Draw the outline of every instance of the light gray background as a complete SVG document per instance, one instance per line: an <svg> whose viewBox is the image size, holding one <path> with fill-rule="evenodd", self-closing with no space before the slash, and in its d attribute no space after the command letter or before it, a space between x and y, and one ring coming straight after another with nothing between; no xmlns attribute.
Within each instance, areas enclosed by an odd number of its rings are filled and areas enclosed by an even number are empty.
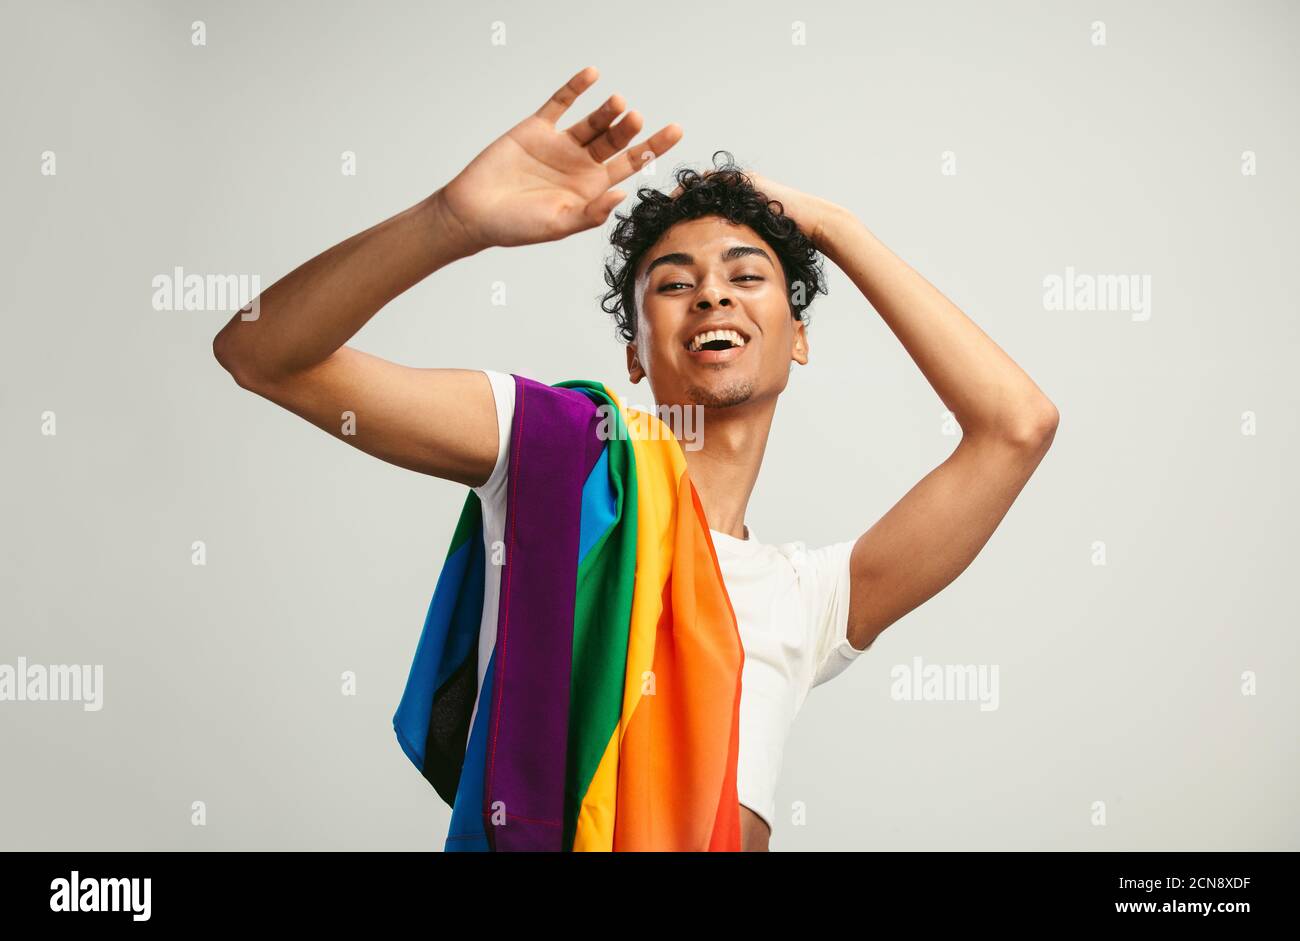
<svg viewBox="0 0 1300 941"><path fill-rule="evenodd" d="M462 3L39 3L4 3L0 33L3 304L0 662L104 664L105 709L91 714L75 703L0 703L0 842L13 849L440 849L449 812L400 751L390 724L465 488L378 462L233 384L209 346L229 312L154 311L151 278L172 271L259 274L265 287L316 253L422 199L585 64L603 76L571 112L574 120L619 90L655 129L676 120L686 132L649 184L724 147L765 175L845 205L981 325L1045 390L1063 415L1054 447L980 557L949 589L895 624L845 674L812 694L789 739L777 805L806 804L807 825L776 824L773 849L1298 849L1296 574L1296 410L1297 6L1285 3L494 4L467 13ZM766 542L853 538L952 451L939 398L853 284L828 263L831 293L814 304L810 359L783 397L748 519ZM540 380L603 378L632 401L649 404L647 386L630 387L600 296L608 225L556 244L487 252L441 271L382 310L353 343L404 364L512 370ZM891 700L891 666L924 662L999 665L1001 707ZM1151 275L1152 314L1044 311L1042 278L1065 271ZM43 150L57 153L57 177L39 174ZM342 151L357 152L358 176L340 174ZM1258 176L1241 175L1242 151L1258 153ZM339 694L344 670L358 674L358 696ZM190 45L193 20L206 21L207 47ZM207 802L207 826L190 825L193 801ZM792 21L806 22L808 45L791 45ZM44 411L57 413L57 437L39 433ZM194 540L208 544L207 566L190 564ZM1241 434L1242 412L1258 414L1258 435ZM1243 671L1257 673L1258 695L1241 694ZM491 45L492 20L505 22L507 45ZM1091 44L1093 20L1106 22L1106 47ZM507 284L508 305L490 304L494 281ZM939 173L946 150L957 154L957 176ZM1106 826L1091 824L1093 801L1106 802ZM1107 565L1092 564L1093 542L1105 541Z"/></svg>

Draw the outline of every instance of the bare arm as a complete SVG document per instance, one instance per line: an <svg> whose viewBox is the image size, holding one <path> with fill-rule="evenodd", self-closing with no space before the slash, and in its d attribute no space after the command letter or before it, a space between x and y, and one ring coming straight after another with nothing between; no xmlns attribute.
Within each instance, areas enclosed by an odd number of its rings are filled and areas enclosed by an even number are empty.
<svg viewBox="0 0 1300 941"><path fill-rule="evenodd" d="M493 246L514 246L554 240L601 224L626 193L609 189L680 140L680 127L671 124L637 146L623 150L644 123L635 110L613 123L627 106L616 94L585 118L561 132L555 123L599 75L591 66L576 75L527 118L492 143L451 182L417 204L331 248L295 269L261 294L255 320L235 314L214 339L213 354L241 386L297 414L344 441L393 464L472 486L482 485L494 465L498 445L494 402L487 378L477 370L416 368L393 363L344 345L386 303L446 264ZM354 416L345 435L345 412Z"/></svg>
<svg viewBox="0 0 1300 941"><path fill-rule="evenodd" d="M849 640L862 650L890 625L950 584L974 559L1000 523L1051 445L1060 418L1053 403L1006 353L944 295L879 241L853 214L843 208L749 173L759 190L779 201L828 258L847 274L905 348L962 428L963 437L951 456L922 479L855 542L850 561L851 578Z"/></svg>
<svg viewBox="0 0 1300 941"><path fill-rule="evenodd" d="M485 482L497 455L496 418L490 385L481 371L416 368L400 365L343 344L389 301L442 266L474 252L447 213L440 192L325 251L280 279L261 295L258 319L245 321L237 313L214 339L214 354L239 385L283 407L358 448L397 465L474 486ZM355 418L345 435L346 412Z"/></svg>

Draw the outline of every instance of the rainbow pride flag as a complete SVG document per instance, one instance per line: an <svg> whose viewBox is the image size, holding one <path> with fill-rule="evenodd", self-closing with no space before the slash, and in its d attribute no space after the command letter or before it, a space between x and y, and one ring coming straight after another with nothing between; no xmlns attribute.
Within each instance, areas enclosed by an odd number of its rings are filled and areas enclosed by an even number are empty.
<svg viewBox="0 0 1300 941"><path fill-rule="evenodd" d="M604 384L578 379L547 386L516 375L497 635L480 689L477 663L486 567L481 501L472 490L466 499L429 608L393 727L402 749L453 811L445 851L738 851L740 828L736 776L743 649L707 523L678 441L657 416L627 407Z"/></svg>

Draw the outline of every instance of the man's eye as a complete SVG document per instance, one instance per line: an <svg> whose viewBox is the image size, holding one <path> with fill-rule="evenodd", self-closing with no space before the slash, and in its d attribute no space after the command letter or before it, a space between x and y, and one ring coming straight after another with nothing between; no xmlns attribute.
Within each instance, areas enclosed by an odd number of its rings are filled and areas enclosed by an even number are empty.
<svg viewBox="0 0 1300 941"><path fill-rule="evenodd" d="M689 283L681 282L667 282L660 286L659 291L664 291L679 287L690 287ZM740 280L751 279L757 281L761 281L765 279L761 276L750 274L738 276L735 280Z"/></svg>

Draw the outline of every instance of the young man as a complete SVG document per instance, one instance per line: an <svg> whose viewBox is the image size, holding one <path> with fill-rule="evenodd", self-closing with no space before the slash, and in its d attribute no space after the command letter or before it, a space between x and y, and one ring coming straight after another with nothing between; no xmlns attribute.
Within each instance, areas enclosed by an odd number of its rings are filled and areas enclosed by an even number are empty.
<svg viewBox="0 0 1300 941"><path fill-rule="evenodd" d="M887 627L949 584L983 547L1049 448L1059 419L1054 405L992 340L843 207L729 168L705 174L682 173L674 194L649 193L613 233L622 263L607 270L608 303L625 340L629 380L647 379L657 406L703 406L702 448L682 450L707 519L745 648L737 775L744 849L767 849L784 739L810 688L838 674ZM473 487L483 500L485 541L502 526L514 385L502 372L402 367L344 345L381 307L440 267L488 248L545 242L600 225L627 194L612 188L679 141L682 129L670 124L635 147L627 146L643 124L618 96L562 131L556 123L599 75L591 66L578 73L530 116L488 146L456 178L416 205L318 255L263 292L257 318L233 317L214 340L214 355L240 384L387 462ZM956 450L856 539L810 551L801 543L764 545L744 523L776 406L793 365L809 361L804 311L821 286L815 263L818 251L844 270L899 340L964 430ZM359 416L356 435L341 436L339 416L349 409Z"/></svg>

